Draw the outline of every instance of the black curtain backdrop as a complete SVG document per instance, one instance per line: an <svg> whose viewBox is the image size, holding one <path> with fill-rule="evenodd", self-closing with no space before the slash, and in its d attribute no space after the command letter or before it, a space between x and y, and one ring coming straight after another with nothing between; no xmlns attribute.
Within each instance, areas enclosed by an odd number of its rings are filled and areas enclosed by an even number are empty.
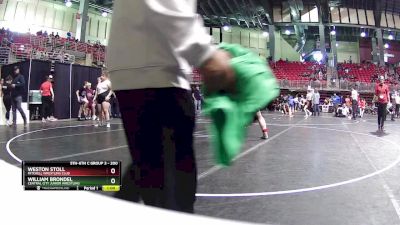
<svg viewBox="0 0 400 225"><path fill-rule="evenodd" d="M50 75L51 67L51 63L47 61L36 60L32 60L31 74L30 89L31 90L38 90L40 89L40 85L45 81L45 77L49 75Z"/></svg>
<svg viewBox="0 0 400 225"><path fill-rule="evenodd" d="M59 119L69 119L70 117L70 64L55 63L54 74L54 86L55 102L54 100L55 108L55 117Z"/></svg>
<svg viewBox="0 0 400 225"><path fill-rule="evenodd" d="M102 72L101 68L91 67L90 72L89 78L89 82L92 83L92 87L94 90L97 86L97 78L101 76L101 72Z"/></svg>

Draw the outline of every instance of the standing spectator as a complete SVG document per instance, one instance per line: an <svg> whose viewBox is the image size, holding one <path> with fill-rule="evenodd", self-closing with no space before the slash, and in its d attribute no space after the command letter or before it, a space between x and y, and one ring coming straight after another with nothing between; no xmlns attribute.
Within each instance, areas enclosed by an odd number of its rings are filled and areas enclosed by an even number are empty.
<svg viewBox="0 0 400 225"><path fill-rule="evenodd" d="M52 82L51 82L53 78L52 75L48 75L50 76L46 76L46 81L41 84L40 89L42 104L42 108L41 112L42 122L51 121L55 121L51 118L52 112L52 105L54 101L54 93L53 89Z"/></svg>
<svg viewBox="0 0 400 225"><path fill-rule="evenodd" d="M120 118L121 116L120 117L119 105L118 100L114 92L112 92L110 103L111 107L111 114L112 118Z"/></svg>
<svg viewBox="0 0 400 225"><path fill-rule="evenodd" d="M331 102L332 100L334 110L332 111L336 112L338 105L341 104L340 99L340 98L335 92L331 99Z"/></svg>
<svg viewBox="0 0 400 225"><path fill-rule="evenodd" d="M104 71L100 77L101 81L98 85L97 85L94 99L97 103L97 110L99 114L99 123L95 125L97 127L105 125L108 129L110 126L110 111L109 113L110 105L110 99L113 92L112 91L111 86L111 82L108 78L108 73L107 75Z"/></svg>
<svg viewBox="0 0 400 225"><path fill-rule="evenodd" d="M199 15L195 13L196 7L196 0L176 1L155 0L137 1L116 0L114 4L113 22L107 54L113 82L117 90L116 94L119 100L124 126L131 154L134 160L133 170L134 178L134 185L145 204L185 212L193 213L196 189L196 178L197 174L193 146L193 136L195 117L194 107L190 92L190 85L183 72L190 64L200 68L207 91L212 92L223 90L230 92L235 85L234 74L230 65L230 56L225 51L216 49L211 43L211 38L205 31ZM152 60L160 62L157 67L152 64ZM142 50L146 49L146 60L143 56ZM127 25L138 29L126 29ZM169 110L159 110L165 107ZM120 35L122 31L126 35Z"/></svg>
<svg viewBox="0 0 400 225"><path fill-rule="evenodd" d="M288 95L281 95L281 100L282 112L284 115L288 114L289 108L288 99Z"/></svg>
<svg viewBox="0 0 400 225"><path fill-rule="evenodd" d="M375 89L375 95L377 96L378 108L378 131L384 132L384 123L386 119L387 109L387 105L389 101L390 97L389 96L389 88L384 82L384 76L380 76L379 79L379 84L376 84Z"/></svg>
<svg viewBox="0 0 400 225"><path fill-rule="evenodd" d="M299 103L300 103L300 107L299 111L303 111L306 105L306 100L303 95L301 95Z"/></svg>
<svg viewBox="0 0 400 225"><path fill-rule="evenodd" d="M397 119L399 117L400 105L400 95L398 91L396 91L395 100L395 113Z"/></svg>
<svg viewBox="0 0 400 225"><path fill-rule="evenodd" d="M363 116L366 106L366 102L364 98L360 98L359 104L358 104L360 112L360 117L363 118Z"/></svg>
<svg viewBox="0 0 400 225"><path fill-rule="evenodd" d="M294 98L293 96L289 94L288 96L289 112L289 116L292 117L293 117L293 116L295 109L295 105Z"/></svg>
<svg viewBox="0 0 400 225"><path fill-rule="evenodd" d="M397 95L396 91L392 93L391 96L391 100L390 98L391 102L389 107L389 103L388 106L390 111L389 111L391 115L391 121L395 121L395 119L394 119L396 115L396 95Z"/></svg>
<svg viewBox="0 0 400 225"><path fill-rule="evenodd" d="M0 91L0 124L3 124L4 122L5 117L6 113L6 110L3 104L2 105L3 99L3 89L4 79L0 79L0 88L1 86Z"/></svg>
<svg viewBox="0 0 400 225"><path fill-rule="evenodd" d="M85 80L83 87L76 91L76 94L77 100L80 105L78 115L78 121L81 121L86 119L87 117L87 111L89 100L88 102L87 95L87 86L88 82L86 81ZM83 113L83 118L82 116Z"/></svg>
<svg viewBox="0 0 400 225"><path fill-rule="evenodd" d="M352 119L355 120L356 120L356 118L358 114L358 101L359 95L356 89L353 87L351 92L352 104Z"/></svg>
<svg viewBox="0 0 400 225"><path fill-rule="evenodd" d="M20 69L18 66L14 66L14 77L11 85L12 89L11 91L12 97L12 102L13 120L13 124L15 127L17 119L17 115L16 111L18 110L22 117L24 121L24 126L28 125L27 124L27 119L25 114L21 106L22 102L22 95L24 94L25 86L25 80L24 76L20 73Z"/></svg>
<svg viewBox="0 0 400 225"><path fill-rule="evenodd" d="M12 102L11 87L12 81L13 79L11 75L7 76L4 82L2 78L1 86L2 91L3 103L5 107L6 112L5 114L6 122L7 126L10 126L12 124L10 120L10 113Z"/></svg>
<svg viewBox="0 0 400 225"><path fill-rule="evenodd" d="M200 112L201 110L202 97L201 92L199 86L196 86L193 91L192 96L195 104L195 108L196 112Z"/></svg>
<svg viewBox="0 0 400 225"><path fill-rule="evenodd" d="M56 121L59 119L56 119L54 115L55 111L55 105L54 101L55 100L51 101L50 108L50 116L49 120L52 121ZM49 75L50 83L51 81L53 88L54 86L54 79L53 75Z"/></svg>
<svg viewBox="0 0 400 225"><path fill-rule="evenodd" d="M96 91L91 88L92 86L90 82L87 82L86 85L86 90L85 88L86 96L86 100L88 101L86 109L86 119L92 119L93 121L96 120L96 111L95 107L96 105L94 101L95 92Z"/></svg>
<svg viewBox="0 0 400 225"><path fill-rule="evenodd" d="M294 101L295 108L295 112L299 111L299 106L300 108L299 103L299 95L297 94L293 101Z"/></svg>
<svg viewBox="0 0 400 225"><path fill-rule="evenodd" d="M312 100L313 94L311 89L308 89L307 92L306 99L306 103L304 107L305 115L306 113L305 117L307 118L312 115L311 111L310 110L312 106Z"/></svg>
<svg viewBox="0 0 400 225"><path fill-rule="evenodd" d="M345 101L345 105L349 108L350 111L351 105L351 101L350 96L347 95L344 100Z"/></svg>
<svg viewBox="0 0 400 225"><path fill-rule="evenodd" d="M313 116L317 116L317 113L319 117L320 115L319 105L320 103L320 95L317 89L315 89L315 90L312 97L313 112Z"/></svg>

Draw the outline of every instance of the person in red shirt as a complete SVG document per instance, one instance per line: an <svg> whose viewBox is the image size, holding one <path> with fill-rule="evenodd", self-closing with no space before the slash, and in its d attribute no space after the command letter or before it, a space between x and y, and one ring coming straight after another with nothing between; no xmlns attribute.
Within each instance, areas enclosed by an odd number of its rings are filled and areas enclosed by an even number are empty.
<svg viewBox="0 0 400 225"><path fill-rule="evenodd" d="M51 119L50 118L52 109L52 104L54 101L54 93L52 83L53 76L52 75L48 75L46 81L42 83L40 87L40 91L42 96L42 108L41 112L42 122L51 121L53 120Z"/></svg>
<svg viewBox="0 0 400 225"><path fill-rule="evenodd" d="M384 131L384 122L386 119L386 115L387 105L390 98L389 95L389 88L384 82L384 78L385 77L381 76L379 78L379 85L378 83L375 87L375 95L377 96L378 110L378 131Z"/></svg>

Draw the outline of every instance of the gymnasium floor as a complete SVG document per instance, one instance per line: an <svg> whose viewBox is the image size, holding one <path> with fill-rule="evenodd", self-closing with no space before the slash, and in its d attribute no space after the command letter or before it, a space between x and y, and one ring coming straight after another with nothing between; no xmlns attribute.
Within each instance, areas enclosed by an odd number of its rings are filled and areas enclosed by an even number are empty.
<svg viewBox="0 0 400 225"><path fill-rule="evenodd" d="M318 224L347 225L400 224L400 165L400 122L387 121L385 134L377 133L376 117L370 116L355 121L342 118L334 118L329 113L317 118L313 117L305 119L302 113L290 118L277 113L271 114L263 112L270 130L270 137L267 141L259 139L261 134L257 123L250 126L247 140L242 152L236 159L234 164L228 168L214 167L212 154L209 149L208 135L205 129L210 120L203 118L198 118L195 136L195 144L199 173L198 196L195 213L229 219L272 224L303 225ZM3 149L0 153L0 158L17 166L17 159L28 160L122 160L125 171L130 163L128 151L120 120L113 120L111 128L94 128L91 122L63 121L45 124L33 123L28 128L18 127L15 130L0 126L0 144ZM128 199L125 191L119 194ZM123 186L129 189L129 185Z"/></svg>

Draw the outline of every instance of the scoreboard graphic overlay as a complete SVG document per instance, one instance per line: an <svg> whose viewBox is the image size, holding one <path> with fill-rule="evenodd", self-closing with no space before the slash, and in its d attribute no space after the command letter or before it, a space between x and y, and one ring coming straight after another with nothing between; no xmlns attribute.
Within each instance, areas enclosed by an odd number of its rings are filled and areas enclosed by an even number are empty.
<svg viewBox="0 0 400 225"><path fill-rule="evenodd" d="M22 165L22 183L25 190L76 190L99 191L119 191L121 186L121 161L24 161Z"/></svg>

